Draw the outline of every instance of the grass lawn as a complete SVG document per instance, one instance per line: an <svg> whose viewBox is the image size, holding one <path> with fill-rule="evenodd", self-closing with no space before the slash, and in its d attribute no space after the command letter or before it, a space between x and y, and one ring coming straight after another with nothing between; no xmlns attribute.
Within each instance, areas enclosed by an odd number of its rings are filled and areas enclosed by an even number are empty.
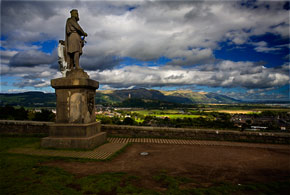
<svg viewBox="0 0 290 195"><path fill-rule="evenodd" d="M0 190L1 194L89 194L180 194L184 195L189 194L249 194L279 194L279 192L285 192L289 189L290 181L286 182L277 182L265 184L249 184L240 186L228 183L217 183L213 186L207 188L203 187L183 187L192 182L191 179L184 177L177 177L169 176L164 170L152 176L152 180L156 181L156 185L161 186L163 190L146 189L141 183L142 178L137 175L116 172L110 173L93 174L88 176L77 177L74 175L61 169L42 165L42 162L47 162L56 159L51 157L44 157L13 154L6 152L11 148L22 147L28 144L37 145L41 139L34 137L16 137L0 136ZM81 160L66 158L56 158L62 161L73 161L86 162L86 160Z"/></svg>

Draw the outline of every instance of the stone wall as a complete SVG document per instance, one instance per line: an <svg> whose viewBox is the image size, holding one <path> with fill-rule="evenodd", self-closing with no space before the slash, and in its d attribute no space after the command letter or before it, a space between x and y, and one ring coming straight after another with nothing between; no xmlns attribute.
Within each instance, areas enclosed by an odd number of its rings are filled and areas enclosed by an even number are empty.
<svg viewBox="0 0 290 195"><path fill-rule="evenodd" d="M218 140L237 141L250 142L269 143L273 143L290 144L290 133L283 133L261 132L245 132L226 130L212 130L198 129L176 128L154 127L129 126L119 125L102 125L101 130L108 133L108 136L129 137L144 137L165 138L188 139L211 140ZM48 122L22 121L0 120L0 134L9 134L32 135L48 135L48 126L54 123Z"/></svg>
<svg viewBox="0 0 290 195"><path fill-rule="evenodd" d="M54 123L50 122L44 122L30 121L26 121L6 120L0 120L0 134L9 134L28 135L48 135L49 130L48 126Z"/></svg>
<svg viewBox="0 0 290 195"><path fill-rule="evenodd" d="M248 142L271 143L290 144L290 133L283 133L261 132L245 132L226 130L210 130L200 129L178 128L154 127L129 126L113 125L102 125L102 131L106 131L110 136L125 137L145 137L168 138L187 139L210 140L233 141Z"/></svg>

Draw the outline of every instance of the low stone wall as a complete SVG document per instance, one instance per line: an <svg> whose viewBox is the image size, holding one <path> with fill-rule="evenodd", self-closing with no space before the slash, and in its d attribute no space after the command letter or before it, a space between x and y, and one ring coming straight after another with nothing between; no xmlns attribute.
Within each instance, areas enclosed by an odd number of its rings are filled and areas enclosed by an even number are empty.
<svg viewBox="0 0 290 195"><path fill-rule="evenodd" d="M49 125L53 123L51 122L45 122L29 121L25 121L7 120L0 120L0 134L8 134L27 135L48 135L49 129Z"/></svg>
<svg viewBox="0 0 290 195"><path fill-rule="evenodd" d="M229 130L213 130L197 129L181 128L147 127L136 126L106 125L102 125L102 131L106 131L110 136L125 137L147 137L168 138L187 139L210 140L231 141L250 142L269 143L286 144L290 144L290 133L282 133L260 132L244 132Z"/></svg>
<svg viewBox="0 0 290 195"><path fill-rule="evenodd" d="M200 129L178 128L154 127L131 126L119 125L101 125L101 131L107 132L108 136L127 137L145 137L164 138L187 139L211 140L232 141L252 142L286 144L290 144L290 133L282 133L260 132L245 132L226 130L210 130ZM7 134L30 135L48 135L49 129L49 125L54 123L48 122L22 121L7 120L0 120L0 134Z"/></svg>

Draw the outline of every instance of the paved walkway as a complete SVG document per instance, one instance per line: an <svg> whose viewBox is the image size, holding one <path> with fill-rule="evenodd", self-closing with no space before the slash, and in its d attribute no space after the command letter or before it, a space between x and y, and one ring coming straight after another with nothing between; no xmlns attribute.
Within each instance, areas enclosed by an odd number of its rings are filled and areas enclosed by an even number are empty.
<svg viewBox="0 0 290 195"><path fill-rule="evenodd" d="M108 138L109 143L144 143L165 144L175 144L182 145L180 144L190 145L211 146L218 146L239 147L258 148L273 149L286 149L290 150L290 145L274 144L251 143L241 142L218 141L197 140L191 140L173 139L169 139L149 138Z"/></svg>
<svg viewBox="0 0 290 195"><path fill-rule="evenodd" d="M283 149L290 150L290 145L267 144L253 143L230 142L226 141L217 141L195 140L168 139L150 138L108 138L109 143L107 143L91 151L82 151L64 150L38 149L30 147L15 148L8 151L11 153L15 153L33 155L46 156L63 157L82 158L102 160L106 159L110 157L117 152L123 148L129 143L143 143L164 144L173 144L178 145L183 144L188 145L211 146L215 146L238 147L256 148L271 149Z"/></svg>

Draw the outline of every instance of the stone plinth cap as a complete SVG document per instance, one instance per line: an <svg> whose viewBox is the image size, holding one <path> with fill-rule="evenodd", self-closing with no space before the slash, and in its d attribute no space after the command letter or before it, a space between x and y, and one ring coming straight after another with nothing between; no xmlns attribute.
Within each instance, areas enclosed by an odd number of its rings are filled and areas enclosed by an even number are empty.
<svg viewBox="0 0 290 195"><path fill-rule="evenodd" d="M51 82L51 86L56 89L62 89L79 88L83 88L98 89L99 87L99 82L91 79L85 78L70 78L64 77L66 78L62 78L52 79Z"/></svg>

